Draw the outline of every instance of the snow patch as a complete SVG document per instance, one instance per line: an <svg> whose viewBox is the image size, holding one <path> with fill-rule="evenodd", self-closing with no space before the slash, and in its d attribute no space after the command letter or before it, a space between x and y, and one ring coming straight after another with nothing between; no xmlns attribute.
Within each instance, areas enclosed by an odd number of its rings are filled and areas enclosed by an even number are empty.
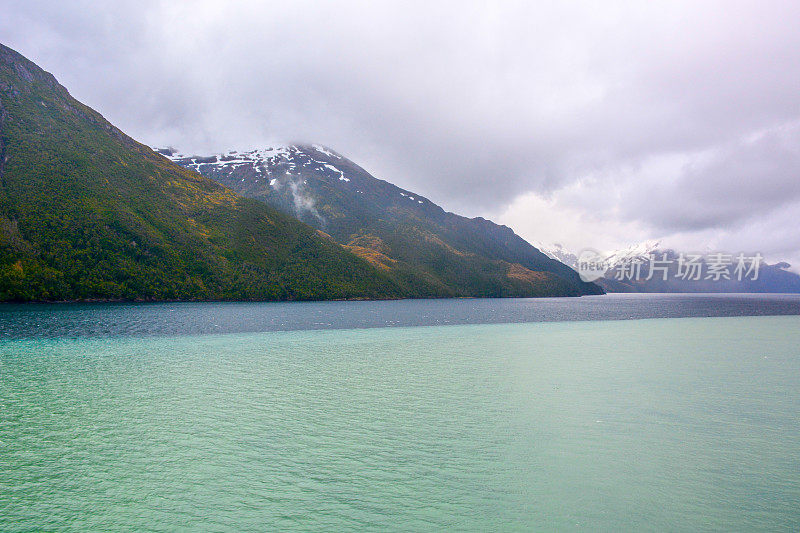
<svg viewBox="0 0 800 533"><path fill-rule="evenodd" d="M324 147L323 146L314 144L312 147L313 149L330 157L333 157L337 159L342 159L340 156L332 152Z"/></svg>
<svg viewBox="0 0 800 533"><path fill-rule="evenodd" d="M349 182L350 180L349 178L345 177L343 172L334 166L326 163L322 163L324 167L325 167L339 174L339 178L337 178L341 181Z"/></svg>

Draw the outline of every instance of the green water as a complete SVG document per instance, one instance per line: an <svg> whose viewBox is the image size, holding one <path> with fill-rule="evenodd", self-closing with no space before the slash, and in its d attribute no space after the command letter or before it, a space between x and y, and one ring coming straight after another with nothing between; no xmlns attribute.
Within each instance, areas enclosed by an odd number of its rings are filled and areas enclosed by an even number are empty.
<svg viewBox="0 0 800 533"><path fill-rule="evenodd" d="M800 526L800 316L777 317L701 318L282 332L194 336L12 340L0 344L0 530L304 530L471 530L798 530Z"/></svg>

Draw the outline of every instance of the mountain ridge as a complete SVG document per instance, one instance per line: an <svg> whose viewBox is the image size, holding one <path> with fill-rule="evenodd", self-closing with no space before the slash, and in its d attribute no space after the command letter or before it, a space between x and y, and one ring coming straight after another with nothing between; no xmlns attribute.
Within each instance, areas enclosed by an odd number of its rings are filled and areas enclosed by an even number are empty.
<svg viewBox="0 0 800 533"><path fill-rule="evenodd" d="M576 296L601 291L596 286L581 283L572 270L546 258L507 228L446 213L433 203L378 180L346 158L319 145L306 148L305 165L323 173L325 181L308 170L301 179L290 172L272 182L254 181L263 190L280 189L277 207L252 194L239 194L243 180L235 188L171 162L125 134L94 110L73 98L55 77L8 47L0 47L0 301L195 300L298 300L430 297ZM331 183L363 188L347 197L331 195L331 203L319 203L308 183L335 191ZM232 170L242 163L240 155L231 153L220 166ZM392 192L393 202L381 203L381 192ZM369 202L351 202L354 194L370 197ZM212 159L194 162L208 167Z"/></svg>
<svg viewBox="0 0 800 533"><path fill-rule="evenodd" d="M598 294L603 293L596 286L582 282L572 269L544 255L508 228L480 217L470 219L444 210L428 198L373 176L359 165L333 149L317 144L295 144L210 155L185 155L170 147L153 149L173 161L222 183L242 195L262 201L331 235L333 239L395 274L400 282L421 287L437 296L544 296Z"/></svg>

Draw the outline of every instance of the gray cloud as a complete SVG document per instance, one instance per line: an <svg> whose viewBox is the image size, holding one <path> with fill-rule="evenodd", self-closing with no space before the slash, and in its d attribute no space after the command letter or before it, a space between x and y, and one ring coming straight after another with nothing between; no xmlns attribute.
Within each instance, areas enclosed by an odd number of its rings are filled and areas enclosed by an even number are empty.
<svg viewBox="0 0 800 533"><path fill-rule="evenodd" d="M608 210L620 224L631 222L660 231L701 231L770 215L798 198L797 130L790 126L800 120L800 34L796 29L800 6L795 2L690 2L653 5L646 3L539 5L523 3L385 3L129 2L115 3L0 0L2 40L52 72L76 95L143 142L200 152L246 149L280 141L301 140L326 144L353 158L375 174L467 214L497 213L525 192L548 196L588 180L595 186L583 188L595 197L574 200L573 204Z"/></svg>
<svg viewBox="0 0 800 533"><path fill-rule="evenodd" d="M689 156L677 171L666 170L651 176L646 189L629 184L620 202L629 217L649 222L665 231L679 231L702 230L719 226L728 226L745 223L754 218L761 218L767 213L800 200L800 122L763 131L702 153Z"/></svg>

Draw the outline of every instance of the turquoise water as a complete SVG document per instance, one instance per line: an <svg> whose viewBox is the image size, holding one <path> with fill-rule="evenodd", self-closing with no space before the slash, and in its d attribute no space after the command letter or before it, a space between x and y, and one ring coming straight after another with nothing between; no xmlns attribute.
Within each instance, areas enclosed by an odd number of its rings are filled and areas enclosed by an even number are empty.
<svg viewBox="0 0 800 533"><path fill-rule="evenodd" d="M800 528L800 316L698 318L292 331L207 335L21 338L0 342L0 530L269 530L623 530L795 530Z"/></svg>

